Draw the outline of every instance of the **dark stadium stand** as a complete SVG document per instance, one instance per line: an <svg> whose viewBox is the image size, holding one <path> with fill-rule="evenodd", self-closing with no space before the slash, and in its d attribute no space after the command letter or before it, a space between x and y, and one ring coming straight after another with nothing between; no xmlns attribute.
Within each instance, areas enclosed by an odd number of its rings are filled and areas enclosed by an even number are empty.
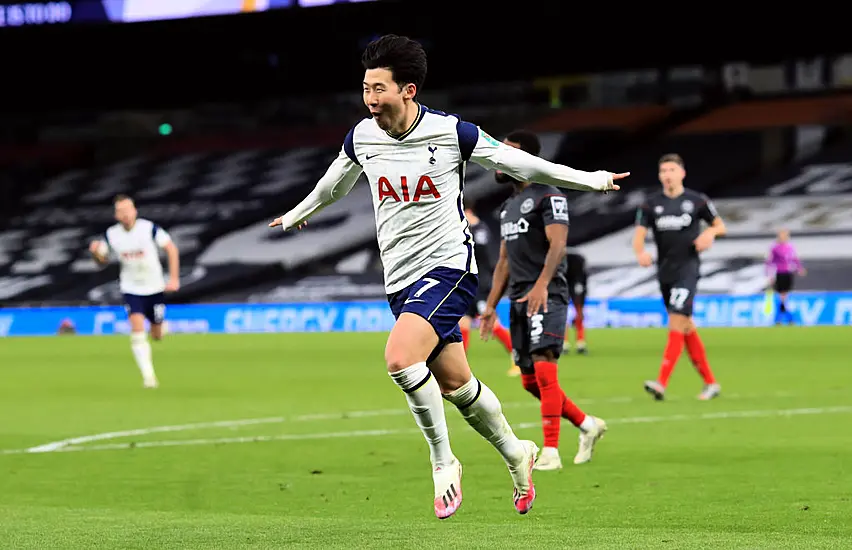
<svg viewBox="0 0 852 550"><path fill-rule="evenodd" d="M337 151L341 126L309 131L155 142L149 154L94 169L65 172L40 183L18 203L16 215L6 218L0 238L0 299L11 302L113 302L118 299L115 266L100 271L85 252L85 244L112 223L110 198L120 191L137 197L141 215L151 218L170 230L181 248L184 280L178 301L317 299L379 297L383 295L369 188L361 183L351 195L313 219L310 231L287 235L266 228L268 221L297 202L308 191ZM656 159L667 152L677 152L687 160L687 184L714 197L732 229L732 236L713 249L707 259L719 256L718 272L751 274L755 286L761 255L777 225L793 213L777 207L775 216L759 226L748 217L777 195L806 194L811 208L841 204L813 196L847 192L846 167L852 148L833 128L786 126L769 130L759 127L722 131L717 124L707 131L672 110L642 107L634 109L602 109L585 112L562 111L526 125L541 131L544 157L587 170L605 166L633 172L625 192L606 195L571 192L571 245L584 245L592 270L607 274L606 267L633 264L628 237L634 213L646 193L657 190ZM495 185L491 174L471 165L465 191L477 200L486 222L497 225L492 213L506 196L507 188ZM834 259L817 255L809 244L805 257L823 262L804 283L831 289L847 286ZM828 216L818 230L807 219L791 227L794 233L843 234L850 230L836 217ZM689 111L696 121L713 120L713 112ZM314 148L293 147L301 141L319 144ZM703 284L713 286L721 279L710 277ZM799 178L801 170L814 177ZM598 284L598 293L610 288Z"/></svg>

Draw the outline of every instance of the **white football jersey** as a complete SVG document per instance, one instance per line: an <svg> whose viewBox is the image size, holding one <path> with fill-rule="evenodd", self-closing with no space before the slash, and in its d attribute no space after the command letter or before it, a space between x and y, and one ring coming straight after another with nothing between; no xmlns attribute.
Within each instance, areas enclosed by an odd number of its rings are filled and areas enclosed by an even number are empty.
<svg viewBox="0 0 852 550"><path fill-rule="evenodd" d="M386 289L388 293L396 292L416 282L435 267L446 267L473 273L478 272L473 251L473 240L463 209L463 188L465 161L470 158L471 140L466 144L457 129L459 122L457 118L429 110L421 106L418 117L406 133L394 138L379 127L372 118L363 120L351 131L351 138L346 139L344 149L349 158L361 166L368 179L373 200L378 242L383 264Z"/></svg>
<svg viewBox="0 0 852 550"><path fill-rule="evenodd" d="M366 173L373 199L378 242L383 263L386 293L394 293L416 282L435 267L446 267L474 273L478 272L473 252L473 240L463 210L465 163L471 160L488 169L496 168L524 181L532 181L581 190L605 190L611 188L610 172L583 172L550 162L499 142L474 125L455 116L432 110L420 105L417 118L408 130L400 136L394 136L381 129L373 118L364 119L347 134L341 151L310 195L281 219L284 231L294 227L320 209L341 198L351 190L362 172Z"/></svg>
<svg viewBox="0 0 852 550"><path fill-rule="evenodd" d="M163 292L165 288L163 270L158 249L165 247L171 240L169 234L155 223L138 217L133 227L128 231L119 223L108 228L106 232L106 242L110 252L116 256L120 263L120 289L122 293L145 296Z"/></svg>

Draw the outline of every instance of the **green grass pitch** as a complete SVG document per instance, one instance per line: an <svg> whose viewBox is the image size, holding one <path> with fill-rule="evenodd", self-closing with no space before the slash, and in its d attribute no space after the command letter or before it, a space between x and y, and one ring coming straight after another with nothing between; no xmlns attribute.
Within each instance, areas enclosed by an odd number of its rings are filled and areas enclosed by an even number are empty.
<svg viewBox="0 0 852 550"><path fill-rule="evenodd" d="M852 548L852 350L849 327L774 328L702 330L709 356L723 389L722 397L708 403L695 400L702 383L684 354L673 376L667 402L655 402L641 390L643 379L655 377L666 336L665 330L589 330L590 356L566 355L561 362L561 385L588 412L607 419L611 428L588 465L572 466L577 431L565 422L561 446L565 469L535 474L538 498L530 515L520 516L513 510L511 481L499 456L447 406L453 449L465 466L464 503L456 516L442 522L434 518L427 447L383 365L384 334L172 335L153 347L161 388L144 391L126 337L68 337L0 340L0 549L70 549L413 548L617 548ZM519 379L506 377L509 359L498 344L473 341L469 352L474 371L503 400L506 415L522 437L541 441L537 402L522 390Z"/></svg>

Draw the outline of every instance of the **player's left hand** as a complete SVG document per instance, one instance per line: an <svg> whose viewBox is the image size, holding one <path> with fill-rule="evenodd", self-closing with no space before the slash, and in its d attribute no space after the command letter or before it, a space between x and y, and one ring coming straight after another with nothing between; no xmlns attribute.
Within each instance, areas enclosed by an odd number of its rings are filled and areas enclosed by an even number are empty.
<svg viewBox="0 0 852 550"><path fill-rule="evenodd" d="M522 303L527 302L527 314L529 318L537 314L543 309L543 313L547 313L547 306L548 294L547 287L542 285L536 284L526 295L516 302Z"/></svg>
<svg viewBox="0 0 852 550"><path fill-rule="evenodd" d="M283 216L277 218L271 222L268 226L272 227L283 226ZM308 223L307 221L303 221L295 227L299 230L303 229ZM288 228L284 228L285 232Z"/></svg>
<svg viewBox="0 0 852 550"><path fill-rule="evenodd" d="M694 242L695 247L698 252L702 252L710 248L714 242L715 238L714 234L706 231L699 235L699 236Z"/></svg>
<svg viewBox="0 0 852 550"><path fill-rule="evenodd" d="M165 287L165 292L174 292L178 291L180 287L180 283L178 279L171 278L168 282Z"/></svg>
<svg viewBox="0 0 852 550"><path fill-rule="evenodd" d="M616 190L616 191L620 190L620 186L614 183L615 180L623 179L629 176L631 172L626 172L624 173L610 173L610 187L606 190Z"/></svg>

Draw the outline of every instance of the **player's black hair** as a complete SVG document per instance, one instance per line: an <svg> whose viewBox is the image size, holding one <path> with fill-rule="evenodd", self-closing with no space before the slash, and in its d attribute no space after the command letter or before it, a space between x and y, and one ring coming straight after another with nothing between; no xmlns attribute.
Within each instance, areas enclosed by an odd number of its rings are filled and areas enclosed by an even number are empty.
<svg viewBox="0 0 852 550"><path fill-rule="evenodd" d="M681 156L677 154L671 153L670 154L666 154L662 156L658 162L658 166L668 162L672 162L677 164L684 168L685 168L684 162Z"/></svg>
<svg viewBox="0 0 852 550"><path fill-rule="evenodd" d="M540 154L541 148L540 140L535 133L525 130L515 130L506 136L505 140L515 143L520 144L520 149L530 154L537 156Z"/></svg>
<svg viewBox="0 0 852 550"><path fill-rule="evenodd" d="M467 196L464 196L463 203L463 208L466 210L471 210L475 211L475 200Z"/></svg>
<svg viewBox="0 0 852 550"><path fill-rule="evenodd" d="M129 200L134 203L133 198L126 194L117 194L113 199L113 204L116 204L125 200Z"/></svg>
<svg viewBox="0 0 852 550"><path fill-rule="evenodd" d="M362 64L365 70L380 68L387 68L392 74L393 80L401 87L406 84L414 84L419 92L425 80L427 72L427 57L422 45L418 42L406 37L390 34L381 37L368 44L362 55Z"/></svg>

